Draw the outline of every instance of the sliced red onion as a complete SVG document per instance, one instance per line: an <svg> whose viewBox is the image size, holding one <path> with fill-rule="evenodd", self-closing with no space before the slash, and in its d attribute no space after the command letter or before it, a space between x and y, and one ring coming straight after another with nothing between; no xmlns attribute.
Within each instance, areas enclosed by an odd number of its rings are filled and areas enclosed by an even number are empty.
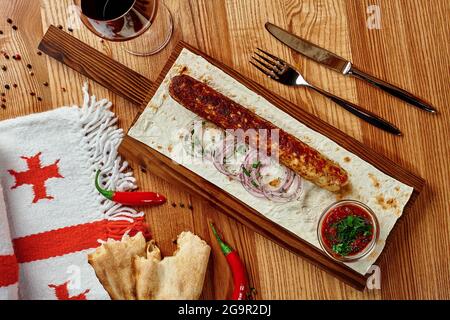
<svg viewBox="0 0 450 320"><path fill-rule="evenodd" d="M210 131L206 128L209 124L211 130L216 130L216 127L200 118L196 118L189 124L188 133L184 137L184 148L191 156L203 158L211 160L217 170L231 179L240 181L244 188L252 195L259 198L266 198L274 202L281 203L285 203L293 200L297 198L302 190L302 179L291 170L282 165L273 162L273 160L270 156L260 153L255 149L249 150L247 144L241 143L235 146L234 136L224 139L223 131L218 140L220 141L215 141L215 134L209 135ZM263 172L275 166L281 170L278 184L273 186L265 182ZM243 161L239 159L239 156L244 157Z"/></svg>
<svg viewBox="0 0 450 320"><path fill-rule="evenodd" d="M241 167L240 179L243 186L248 192L256 197L260 198L264 198L265 196L258 183L258 179L257 177L259 173L259 168L254 168L253 165L258 158L258 154L256 150L252 149L247 154L245 158L244 162Z"/></svg>
<svg viewBox="0 0 450 320"><path fill-rule="evenodd" d="M275 164L282 168L283 172L283 176L278 178L280 179L279 184L275 188L263 182L261 171L274 165L270 157L262 154L258 154L257 150L252 150L247 156L242 166L243 168L243 173L241 173L243 187L252 194L261 197L261 194L268 199L275 202L282 203L288 202L294 200L299 194L302 189L302 181L298 175L297 175L291 170L281 165Z"/></svg>
<svg viewBox="0 0 450 320"><path fill-rule="evenodd" d="M240 150L240 148L243 148L243 156L247 155L248 149L245 144L234 145L234 139L227 139L223 141L222 146L219 146L212 154L212 160L215 167L218 171L227 176L235 180L241 180L242 165L236 157L238 156L236 150ZM234 170L232 169L234 165Z"/></svg>
<svg viewBox="0 0 450 320"><path fill-rule="evenodd" d="M287 185L286 185L282 187L282 191L277 192L269 191L267 191L264 187L263 189L264 195L269 199L275 202L283 203L292 201L298 197L303 188L302 187L302 181L299 176L295 174L292 183L288 188Z"/></svg>

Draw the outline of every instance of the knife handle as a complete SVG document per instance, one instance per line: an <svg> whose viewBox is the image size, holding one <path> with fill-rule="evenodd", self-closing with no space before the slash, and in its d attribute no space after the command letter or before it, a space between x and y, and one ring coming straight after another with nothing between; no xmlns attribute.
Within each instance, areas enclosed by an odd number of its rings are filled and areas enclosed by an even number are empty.
<svg viewBox="0 0 450 320"><path fill-rule="evenodd" d="M327 97L337 104L344 108L346 110L363 120L376 127L392 134L400 136L402 135L401 131L394 125L385 120L373 113L363 108L321 89L310 85L309 87Z"/></svg>
<svg viewBox="0 0 450 320"><path fill-rule="evenodd" d="M437 112L435 108L428 103L415 96L408 92L398 87L384 81L368 74L352 66L348 73L349 74L354 76L359 79L367 81L370 84L408 103L425 111L433 113Z"/></svg>

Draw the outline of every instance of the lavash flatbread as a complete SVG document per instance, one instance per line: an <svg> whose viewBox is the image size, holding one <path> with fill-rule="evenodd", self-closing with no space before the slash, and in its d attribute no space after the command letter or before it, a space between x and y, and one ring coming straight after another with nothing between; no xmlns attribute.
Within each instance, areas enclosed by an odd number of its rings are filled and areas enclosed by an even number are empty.
<svg viewBox="0 0 450 320"><path fill-rule="evenodd" d="M134 237L124 236L121 241L109 240L96 249L93 253L88 254L88 261L94 269L100 282L113 300L191 300L198 299L201 294L211 249L206 242L190 232L183 232L178 236L177 243L178 247L173 256L162 259L160 251L153 240L147 243L141 232Z"/></svg>
<svg viewBox="0 0 450 320"><path fill-rule="evenodd" d="M153 241L149 243L146 258L137 256L134 259L137 298L140 300L196 300L200 297L202 290L211 248L206 243L197 236L189 232L182 232L177 239L177 249L172 256L161 259L160 251Z"/></svg>
<svg viewBox="0 0 450 320"><path fill-rule="evenodd" d="M133 237L126 235L119 241L110 239L99 247L92 253L88 254L88 261L94 269L99 280L105 289L113 300L136 300L135 280L132 268L132 258L135 256L144 256L146 252L146 241L141 232Z"/></svg>

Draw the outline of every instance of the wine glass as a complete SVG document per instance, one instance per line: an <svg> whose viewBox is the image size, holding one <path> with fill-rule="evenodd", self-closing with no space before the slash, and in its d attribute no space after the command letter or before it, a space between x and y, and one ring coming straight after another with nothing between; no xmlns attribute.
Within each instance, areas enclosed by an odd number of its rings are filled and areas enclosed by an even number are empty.
<svg viewBox="0 0 450 320"><path fill-rule="evenodd" d="M121 42L124 49L133 55L144 56L152 55L160 51L168 44L173 32L173 22L171 13L161 0L74 0L75 4L78 8L81 20L86 27L93 33L102 38L110 41Z"/></svg>

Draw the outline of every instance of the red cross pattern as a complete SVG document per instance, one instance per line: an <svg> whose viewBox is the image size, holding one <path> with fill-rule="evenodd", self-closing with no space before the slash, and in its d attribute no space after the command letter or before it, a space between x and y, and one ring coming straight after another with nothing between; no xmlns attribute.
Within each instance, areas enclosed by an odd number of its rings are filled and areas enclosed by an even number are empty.
<svg viewBox="0 0 450 320"><path fill-rule="evenodd" d="M36 203L40 200L46 199L50 200L55 199L47 194L46 185L46 180L53 178L64 178L59 172L58 164L60 160L56 160L52 165L42 166L40 157L42 153L40 152L32 157L26 157L22 156L21 159L25 160L28 166L28 170L23 172L17 172L13 170L7 170L15 179L15 185L10 189L15 189L21 186L26 185L32 185L33 187L34 198L32 202Z"/></svg>
<svg viewBox="0 0 450 320"><path fill-rule="evenodd" d="M68 286L68 282L66 282L60 285L49 285L49 287L54 289L57 300L87 300L86 294L90 291L89 289L84 291L83 293L73 296L69 296Z"/></svg>

